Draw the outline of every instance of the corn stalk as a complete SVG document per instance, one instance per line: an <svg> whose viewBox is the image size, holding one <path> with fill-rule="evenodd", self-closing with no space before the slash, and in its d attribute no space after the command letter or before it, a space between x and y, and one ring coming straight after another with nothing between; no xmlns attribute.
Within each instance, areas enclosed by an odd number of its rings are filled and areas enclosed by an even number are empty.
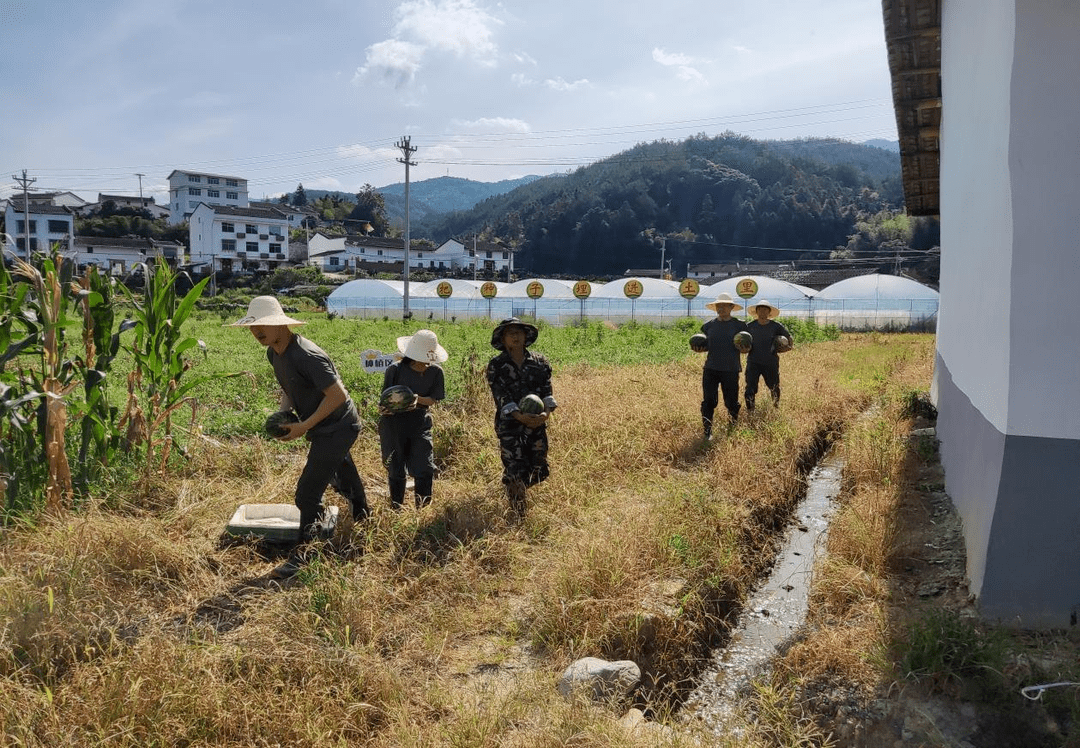
<svg viewBox="0 0 1080 748"><path fill-rule="evenodd" d="M69 297L65 292L63 275L70 274L70 268L54 249L50 257L43 258L41 271L20 258L15 258L15 274L27 281L30 291L24 298L25 309L36 319L39 367L29 373L42 397L38 410L38 432L42 438L44 464L47 469L45 492L45 508L54 513L71 504L73 493L71 473L66 451L67 404L65 398L76 385L75 368L64 356L66 349L64 334Z"/></svg>

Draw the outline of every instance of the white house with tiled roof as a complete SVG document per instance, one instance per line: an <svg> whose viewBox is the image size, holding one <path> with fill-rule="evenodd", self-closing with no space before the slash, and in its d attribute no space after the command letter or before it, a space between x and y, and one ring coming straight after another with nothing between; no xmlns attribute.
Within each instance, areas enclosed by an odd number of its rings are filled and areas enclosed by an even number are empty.
<svg viewBox="0 0 1080 748"><path fill-rule="evenodd" d="M169 188L169 224L177 224L190 217L200 203L233 207L247 207L249 203L247 180L236 177L185 170L175 170L168 176Z"/></svg>
<svg viewBox="0 0 1080 748"><path fill-rule="evenodd" d="M26 205L20 196L7 201L5 209L5 249L24 259L30 259L30 253L39 251L44 252L53 244L58 243L65 249L72 244L74 235L74 217L70 209L45 202L38 202L32 199Z"/></svg>
<svg viewBox="0 0 1080 748"><path fill-rule="evenodd" d="M288 238L289 227L286 215L279 210L268 208L218 206L201 203L192 211L189 220L189 256L196 273L203 274L211 270L224 272L271 271L286 263L289 255Z"/></svg>
<svg viewBox="0 0 1080 748"><path fill-rule="evenodd" d="M89 265L95 265L101 271L113 276L122 276L131 272L137 263L144 263L158 257L162 257L171 265L175 266L182 258L184 248L182 244L170 241L159 241L142 237L101 237L79 236L75 238L73 257L80 268Z"/></svg>

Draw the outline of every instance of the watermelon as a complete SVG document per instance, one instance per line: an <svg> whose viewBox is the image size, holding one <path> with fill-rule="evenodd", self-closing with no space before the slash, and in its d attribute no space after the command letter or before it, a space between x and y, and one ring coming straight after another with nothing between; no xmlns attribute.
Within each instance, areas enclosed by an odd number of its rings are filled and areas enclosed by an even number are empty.
<svg viewBox="0 0 1080 748"><path fill-rule="evenodd" d="M747 352L751 349L753 340L752 335L746 331L741 331L736 333L733 339L734 346L742 352Z"/></svg>
<svg viewBox="0 0 1080 748"><path fill-rule="evenodd" d="M288 433L286 429L282 428L282 425L288 423L299 423L299 418L291 411L277 411L268 416L264 424L264 430L266 435L271 438L276 438L284 436Z"/></svg>
<svg viewBox="0 0 1080 748"><path fill-rule="evenodd" d="M545 412L546 408L543 400L538 396L534 394L528 394L519 401L519 408L523 413L530 414L541 414Z"/></svg>
<svg viewBox="0 0 1080 748"><path fill-rule="evenodd" d="M788 337L780 335L775 337L773 341L773 348L777 353L781 353L789 351L792 349L792 342Z"/></svg>
<svg viewBox="0 0 1080 748"><path fill-rule="evenodd" d="M693 351L700 352L706 351L708 342L707 336L701 333L698 333L691 336L689 343L690 347Z"/></svg>
<svg viewBox="0 0 1080 748"><path fill-rule="evenodd" d="M380 409L394 413L401 412L411 409L415 404L417 396L412 392L410 388L404 385L394 385L383 390L380 397L379 405Z"/></svg>

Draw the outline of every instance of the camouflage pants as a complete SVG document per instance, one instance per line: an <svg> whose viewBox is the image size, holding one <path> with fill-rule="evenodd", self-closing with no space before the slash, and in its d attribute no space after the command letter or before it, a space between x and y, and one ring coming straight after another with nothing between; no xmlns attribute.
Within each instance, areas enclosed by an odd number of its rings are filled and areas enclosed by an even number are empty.
<svg viewBox="0 0 1080 748"><path fill-rule="evenodd" d="M547 460L548 448L548 439L545 425L534 429L523 427L506 426L498 429L497 434L500 444L500 454L504 469L502 481L506 485L518 480L526 486L531 486L539 483L549 476L549 468Z"/></svg>

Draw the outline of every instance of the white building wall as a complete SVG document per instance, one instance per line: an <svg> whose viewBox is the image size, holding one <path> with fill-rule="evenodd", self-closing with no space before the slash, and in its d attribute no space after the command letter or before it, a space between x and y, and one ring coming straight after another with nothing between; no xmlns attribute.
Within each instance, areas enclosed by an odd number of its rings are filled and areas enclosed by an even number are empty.
<svg viewBox="0 0 1080 748"><path fill-rule="evenodd" d="M1023 627L1075 626L1080 615L1080 495L1080 377L1074 356L1080 348L1080 262L1077 251L1080 156L1075 134L1080 128L1080 102L1074 90L1080 71L1080 17L1075 4L1056 0L986 0L980 3L944 2L942 20L941 289L935 386L939 408L938 426L947 489L963 521L970 585L985 616Z"/></svg>
<svg viewBox="0 0 1080 748"><path fill-rule="evenodd" d="M234 177L191 171L176 170L169 177L169 197L170 225L180 223L192 214L199 203L237 207L247 207L249 203L247 180Z"/></svg>

